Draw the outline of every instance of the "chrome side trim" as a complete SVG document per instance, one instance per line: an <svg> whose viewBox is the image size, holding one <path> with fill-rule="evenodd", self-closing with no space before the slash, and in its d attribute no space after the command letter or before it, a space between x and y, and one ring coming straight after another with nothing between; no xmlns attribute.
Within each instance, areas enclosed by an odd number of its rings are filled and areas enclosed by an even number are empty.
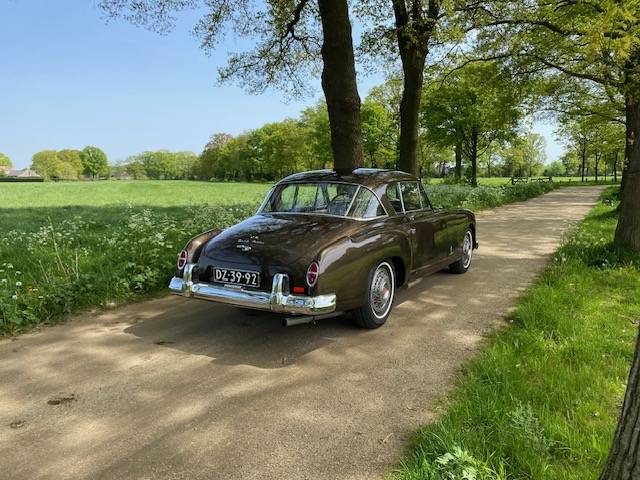
<svg viewBox="0 0 640 480"><path fill-rule="evenodd" d="M218 302L247 308L277 312L304 315L312 315L330 313L336 310L336 294L321 295L313 297L289 294L289 279L286 274L278 273L273 276L272 292L268 292L235 288L214 284L201 282L193 283L192 278L192 270L196 264L189 264L185 267L183 278L173 277L169 285L169 289L171 293L188 297Z"/></svg>

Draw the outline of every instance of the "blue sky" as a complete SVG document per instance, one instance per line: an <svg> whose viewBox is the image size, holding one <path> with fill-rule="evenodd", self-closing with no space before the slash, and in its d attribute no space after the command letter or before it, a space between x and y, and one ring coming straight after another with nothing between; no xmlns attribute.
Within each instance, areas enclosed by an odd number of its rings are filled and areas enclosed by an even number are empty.
<svg viewBox="0 0 640 480"><path fill-rule="evenodd" d="M0 151L8 155L16 167L29 167L33 153L45 149L81 148L89 144L102 147L112 163L142 151L161 149L200 151L213 132L237 133L296 114L321 96L319 79L310 79L317 91L315 97L294 101L278 90L260 95L251 95L232 85L218 86L216 80L216 68L225 64L227 51L237 50L238 46L232 38L209 57L201 50L190 32L198 16L194 14L183 15L173 33L164 37L118 20L106 24L93 0L0 0L0 46ZM546 136L549 161L556 159L562 148L553 141L552 126L537 124L533 128ZM359 77L360 94L363 98L372 86L382 81L382 76Z"/></svg>

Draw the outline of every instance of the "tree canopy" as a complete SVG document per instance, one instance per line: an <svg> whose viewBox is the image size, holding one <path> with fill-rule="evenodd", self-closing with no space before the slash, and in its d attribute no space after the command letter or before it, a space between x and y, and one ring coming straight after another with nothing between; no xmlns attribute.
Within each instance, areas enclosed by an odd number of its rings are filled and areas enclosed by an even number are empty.
<svg viewBox="0 0 640 480"><path fill-rule="evenodd" d="M12 167L13 165L11 159L5 154L1 152L0 153L0 166Z"/></svg>
<svg viewBox="0 0 640 480"><path fill-rule="evenodd" d="M80 154L84 174L94 178L109 175L109 166L106 154L99 148L92 146L86 146Z"/></svg>

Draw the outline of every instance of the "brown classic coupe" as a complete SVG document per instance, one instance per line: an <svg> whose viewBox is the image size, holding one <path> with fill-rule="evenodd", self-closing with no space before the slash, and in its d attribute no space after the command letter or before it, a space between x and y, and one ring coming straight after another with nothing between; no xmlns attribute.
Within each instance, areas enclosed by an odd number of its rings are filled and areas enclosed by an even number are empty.
<svg viewBox="0 0 640 480"><path fill-rule="evenodd" d="M432 206L421 182L414 176L399 171L358 169L346 175L327 170L298 173L285 178L274 186L255 215L225 231L213 230L194 237L179 255L176 275L170 282L170 291L184 296L230 304L237 306L316 318L339 312L351 312L356 323L363 328L376 328L384 324L389 315L397 288L407 284L411 278L447 268L454 273L465 273L471 264L473 248L477 248L475 215L470 211L462 209L439 209Z"/></svg>

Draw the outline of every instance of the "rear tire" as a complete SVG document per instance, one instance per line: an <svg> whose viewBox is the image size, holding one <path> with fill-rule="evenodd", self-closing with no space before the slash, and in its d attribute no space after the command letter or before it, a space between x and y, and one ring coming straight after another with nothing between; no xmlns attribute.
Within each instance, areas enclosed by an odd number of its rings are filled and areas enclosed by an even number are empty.
<svg viewBox="0 0 640 480"><path fill-rule="evenodd" d="M465 234L463 241L462 247L463 253L462 257L457 261L451 264L450 264L449 268L452 273L459 274L463 274L470 268L473 252L473 234L470 228Z"/></svg>
<svg viewBox="0 0 640 480"><path fill-rule="evenodd" d="M385 323L390 313L395 295L395 271L392 262L388 260L383 260L374 266L370 272L368 278L368 285L364 300L362 307L357 309L352 312L354 321L360 328L373 329L378 328Z"/></svg>

